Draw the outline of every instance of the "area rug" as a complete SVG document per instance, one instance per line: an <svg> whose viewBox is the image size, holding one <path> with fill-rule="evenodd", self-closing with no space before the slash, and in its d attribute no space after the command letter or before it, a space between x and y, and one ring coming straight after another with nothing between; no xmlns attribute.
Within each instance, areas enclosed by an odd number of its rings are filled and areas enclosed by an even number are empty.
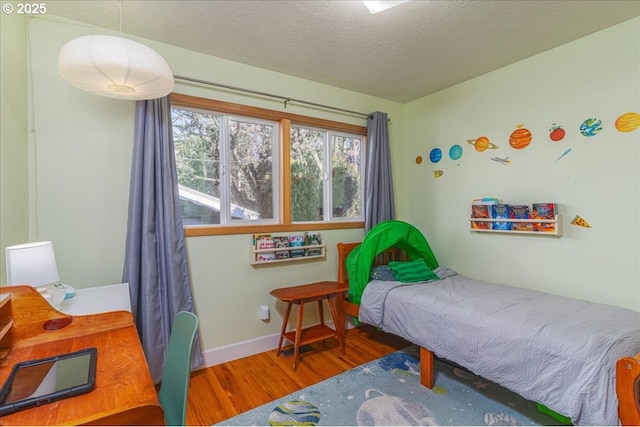
<svg viewBox="0 0 640 427"><path fill-rule="evenodd" d="M432 425L501 425L558 425L556 420L538 410L535 403L527 400L508 390L449 363L435 359L436 372L434 388L430 390L420 384L419 347L413 346L352 369L346 372L226 420L217 425L301 426L328 425L336 426L411 425L417 426Z"/></svg>

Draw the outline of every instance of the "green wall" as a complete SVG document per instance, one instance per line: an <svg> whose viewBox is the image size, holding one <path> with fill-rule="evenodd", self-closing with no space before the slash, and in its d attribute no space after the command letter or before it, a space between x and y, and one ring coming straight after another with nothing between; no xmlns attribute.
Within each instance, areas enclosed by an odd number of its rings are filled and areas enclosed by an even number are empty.
<svg viewBox="0 0 640 427"><path fill-rule="evenodd" d="M634 19L408 104L405 109L406 133L405 155L407 194L421 193L426 196L403 199L407 219L424 231L441 263L467 275L491 281L536 289L640 310L640 198L640 129L622 133L615 128L615 119L627 112L640 113L640 19ZM538 236L474 233L468 232L471 200L480 197L496 197L507 203L557 202L563 217L564 234L561 238ZM531 144L523 149L513 149L508 138L520 123L534 135ZM584 137L579 126L589 118L601 119L603 130L593 137ZM487 136L498 148L480 152L466 141ZM563 126L567 136L558 143L550 140L550 129L554 123ZM464 149L460 161L452 161L447 154L455 143ZM569 223L578 214L593 226L589 230ZM433 148L443 149L443 160L434 164L428 158ZM511 158L506 167L490 157ZM414 162L416 155L422 155L426 160L419 165ZM434 178L434 170L443 170L441 178ZM556 161L569 147L572 152Z"/></svg>
<svg viewBox="0 0 640 427"><path fill-rule="evenodd" d="M640 309L640 219L639 130L624 134L614 130L613 121L621 113L640 110L640 19L636 19L405 105L141 39L169 61L175 74L292 97L362 112L385 111L391 117L391 140L398 218L414 223L426 234L440 263L469 276ZM111 32L48 16L8 24L2 16L2 245L39 240L53 240L62 280L80 288L120 282L122 276L132 144L134 103L93 96L68 85L57 72L57 54L64 43L80 35ZM363 237L362 229L323 232L328 249L327 260L256 267L249 265L250 235L187 238L187 247L193 288L207 363L211 364L274 347L285 307L267 294L273 288L336 278L337 270L335 244L340 241L358 241ZM476 234L467 231L471 199L491 195L512 203L559 202L564 219L564 237L552 237ZM178 92L283 111L284 107L280 102L202 86L177 83ZM534 142L524 151L508 147L508 136L521 122L534 133ZM289 104L286 111L364 125L364 120ZM601 118L606 128L596 137L584 138L576 131L581 121L591 117ZM487 135L500 149L479 153L465 140ZM548 140L548 128L553 122L566 126L567 138L556 146ZM465 151L459 164L446 158L449 146L458 143ZM445 159L437 165L430 164L429 151L437 146L445 150ZM590 229L577 228L568 223L578 213L594 226ZM269 304L272 315L270 322L259 321L259 306ZM490 156L511 157L512 163L506 167L490 160ZM318 322L314 307L309 307L308 323ZM567 147L573 148L569 156L554 162ZM445 172L438 180L432 175L435 168ZM19 83L7 94L6 82ZM418 154L425 159L420 165L414 162ZM5 31L15 38L7 44Z"/></svg>
<svg viewBox="0 0 640 427"><path fill-rule="evenodd" d="M0 283L6 283L6 267L4 247L29 241L28 167L28 135L27 112L28 105L26 39L27 32L26 19L21 15L0 14L0 16L0 47L1 51L0 70L0 110L1 114L0 141L0 245L2 252L0 259Z"/></svg>
<svg viewBox="0 0 640 427"><path fill-rule="evenodd" d="M78 36L92 33L109 34L106 30L96 29L51 16L29 19L28 29L34 98L29 100L29 117L37 131L30 136L29 143L35 148L32 160L38 167L29 176L34 214L30 226L32 240L52 240L54 244L61 280L80 288L120 282L122 278L134 118L134 102L100 97L83 92L64 81L57 71L57 55L64 43ZM336 242L341 241L360 241L364 235L361 229L322 232L328 248L326 260L255 267L250 266L251 235L196 237L186 239L196 309L200 317L202 340L205 349L219 348L238 343L259 341L257 350L270 345L279 331L285 307L267 293L274 288L315 281L335 279L337 274ZM389 113L395 168L402 170L403 106L397 103L204 55L187 50L142 39L166 58L175 74L266 92L362 112L383 111ZM178 82L174 91L277 110L285 110L282 102L209 87ZM366 126L365 119L289 104L285 111ZM264 304L271 306L271 322L259 320L259 307ZM316 309L310 306L307 323L317 323ZM402 189L402 176L395 183Z"/></svg>

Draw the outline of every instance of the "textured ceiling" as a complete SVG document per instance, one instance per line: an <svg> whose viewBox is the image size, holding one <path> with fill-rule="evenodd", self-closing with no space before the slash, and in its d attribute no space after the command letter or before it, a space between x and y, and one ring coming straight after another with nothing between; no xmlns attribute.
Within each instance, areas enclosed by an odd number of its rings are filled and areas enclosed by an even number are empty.
<svg viewBox="0 0 640 427"><path fill-rule="evenodd" d="M208 54L218 57L402 103L411 101L635 17L640 16L640 1L502 0L495 1L413 0L372 16L361 1L321 0L263 1L168 1L122 1L122 32ZM117 31L120 26L118 1L49 1L46 12Z"/></svg>

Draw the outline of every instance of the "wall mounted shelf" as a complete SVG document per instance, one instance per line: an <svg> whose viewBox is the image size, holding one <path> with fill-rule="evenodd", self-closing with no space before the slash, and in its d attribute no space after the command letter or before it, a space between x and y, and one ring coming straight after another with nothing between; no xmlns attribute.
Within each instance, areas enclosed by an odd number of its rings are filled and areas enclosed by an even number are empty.
<svg viewBox="0 0 640 427"><path fill-rule="evenodd" d="M470 218L469 230L473 232L516 234L524 234L544 236L553 236L558 237L562 236L562 215L557 215L552 219L518 219L496 218ZM555 224L554 231L517 230L510 230L488 229L473 228L473 222L490 222L488 223L496 222L519 223L544 223Z"/></svg>
<svg viewBox="0 0 640 427"><path fill-rule="evenodd" d="M325 244L318 245L313 245L289 247L284 247L264 249L257 249L250 245L251 261L251 265L260 265L287 262L291 262L315 259L325 258ZM321 254L300 256L285 258L266 260L259 260L259 254L264 253L271 253L285 251L298 251L303 250L306 254L306 250L315 248L319 248Z"/></svg>

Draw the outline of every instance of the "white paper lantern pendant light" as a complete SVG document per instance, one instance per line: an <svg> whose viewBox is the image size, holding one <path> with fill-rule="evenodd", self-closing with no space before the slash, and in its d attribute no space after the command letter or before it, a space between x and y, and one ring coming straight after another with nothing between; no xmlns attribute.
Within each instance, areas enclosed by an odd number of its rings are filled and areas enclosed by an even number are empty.
<svg viewBox="0 0 640 427"><path fill-rule="evenodd" d="M89 35L76 38L65 44L59 53L58 62L58 69L63 78L73 85L83 90L105 97L134 100L155 99L168 95L174 88L174 77L170 67L163 57L154 50L142 44L126 38L114 36L100 35Z"/></svg>

